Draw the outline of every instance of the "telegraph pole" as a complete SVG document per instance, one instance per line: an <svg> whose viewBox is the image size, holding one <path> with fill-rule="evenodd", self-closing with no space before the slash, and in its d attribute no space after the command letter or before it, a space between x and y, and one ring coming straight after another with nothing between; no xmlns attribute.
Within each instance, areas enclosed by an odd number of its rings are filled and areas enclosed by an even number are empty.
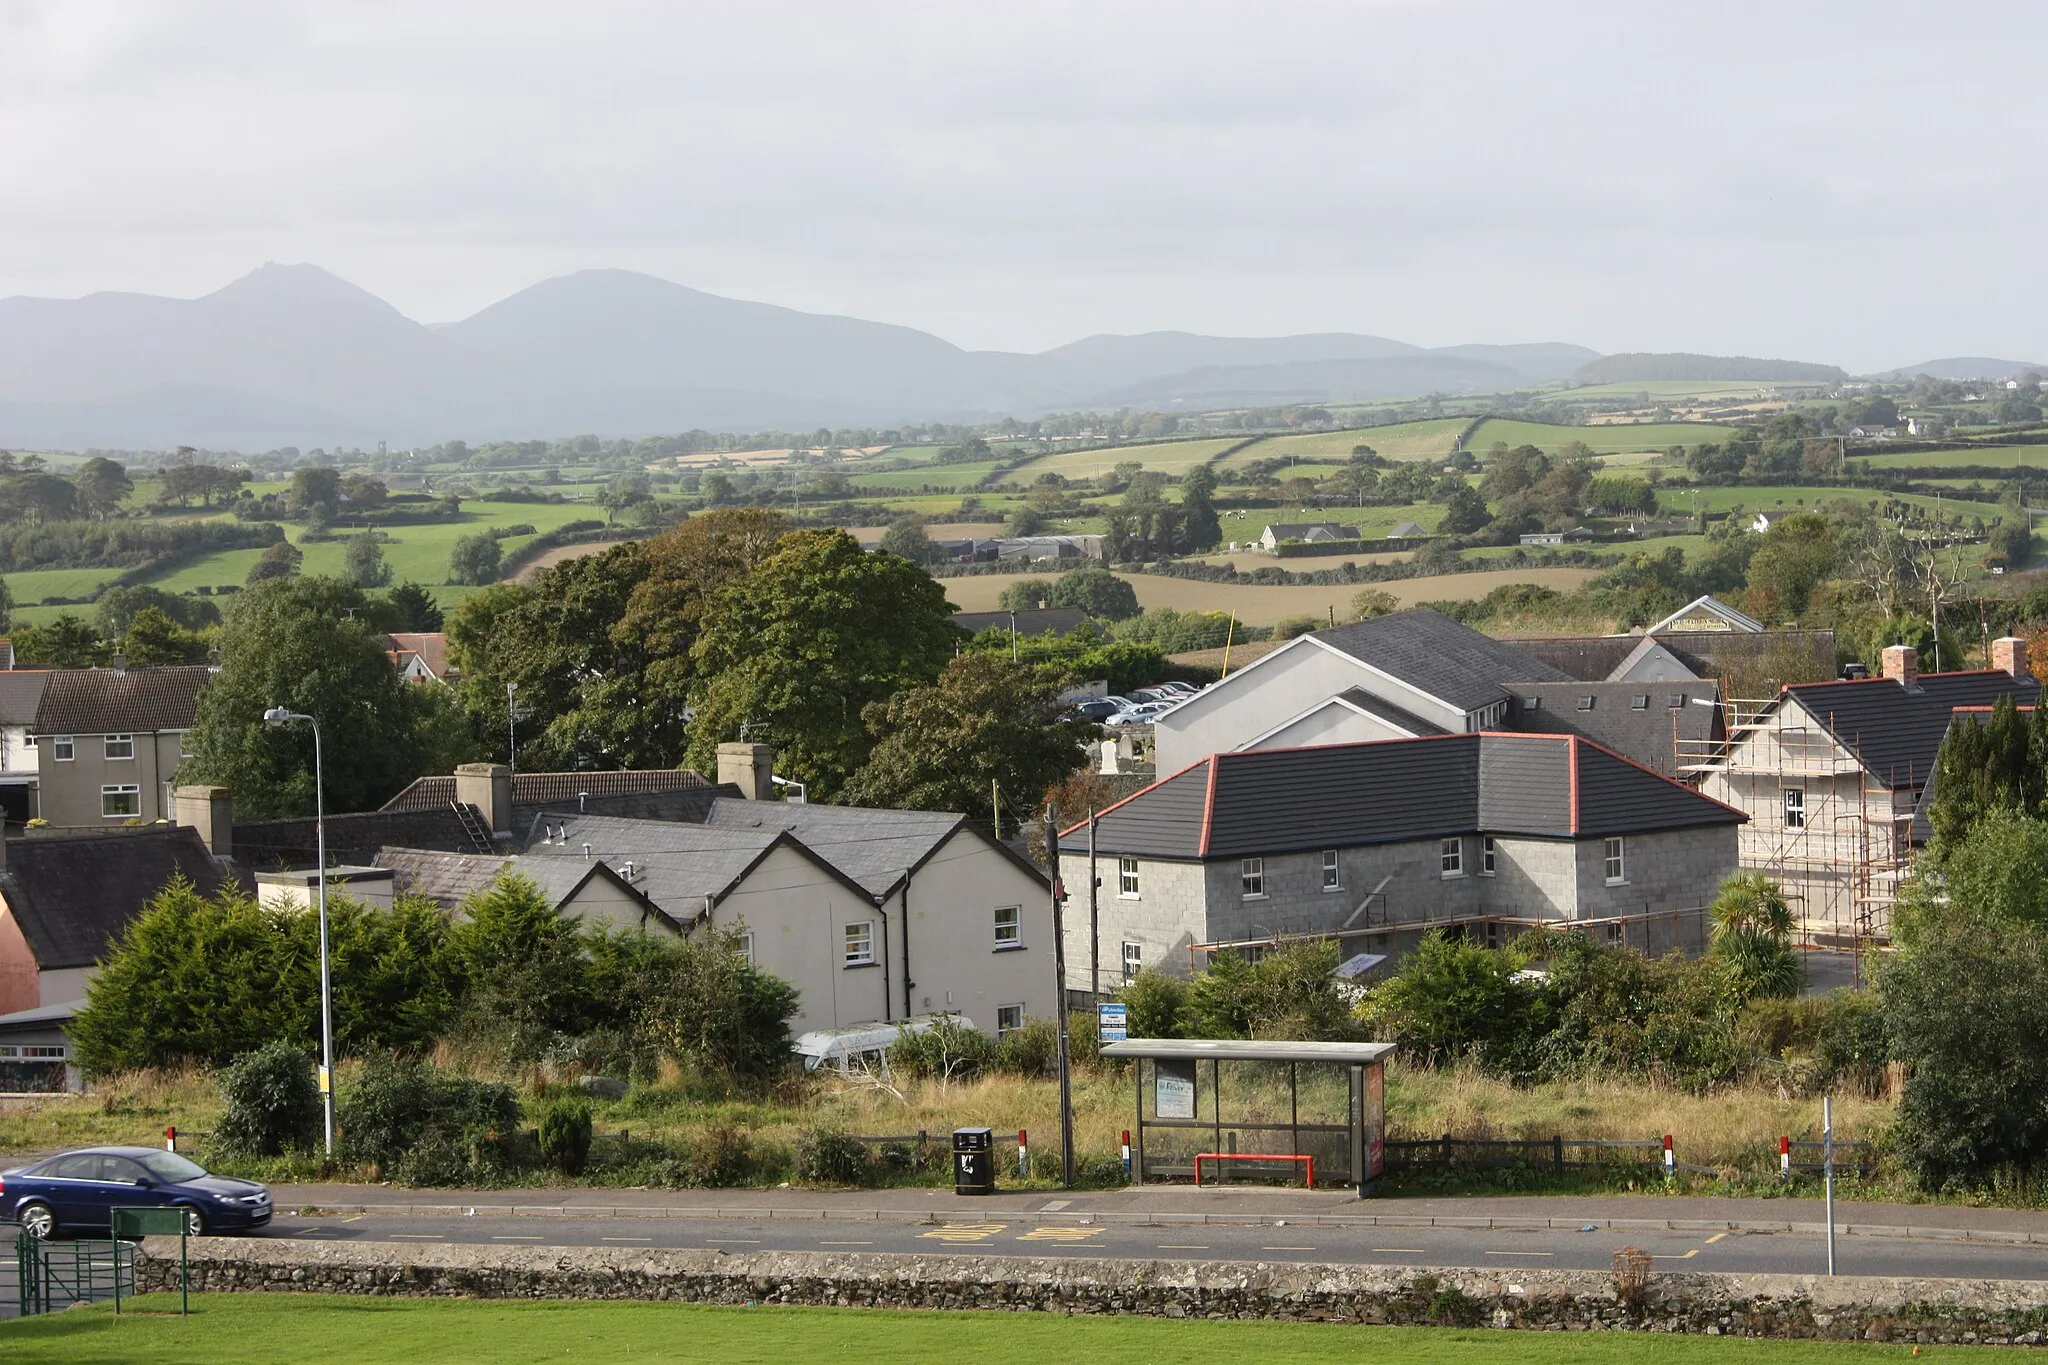
<svg viewBox="0 0 2048 1365"><path fill-rule="evenodd" d="M1063 889L1059 872L1058 807L1048 802L1044 815L1044 833L1048 859L1051 866L1051 907L1053 926L1053 952L1056 992L1057 1059L1060 1105L1062 1172L1063 1187L1072 1188L1074 1178L1074 1157L1069 1028L1064 953L1063 910Z"/></svg>

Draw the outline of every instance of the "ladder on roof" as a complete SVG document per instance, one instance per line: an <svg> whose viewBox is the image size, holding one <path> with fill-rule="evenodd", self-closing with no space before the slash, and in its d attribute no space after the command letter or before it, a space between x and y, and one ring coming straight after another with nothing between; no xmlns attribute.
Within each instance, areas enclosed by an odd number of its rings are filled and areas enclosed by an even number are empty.
<svg viewBox="0 0 2048 1365"><path fill-rule="evenodd" d="M451 805L467 837L480 854L489 855L496 851L491 832L486 826L479 811L469 803L452 800Z"/></svg>

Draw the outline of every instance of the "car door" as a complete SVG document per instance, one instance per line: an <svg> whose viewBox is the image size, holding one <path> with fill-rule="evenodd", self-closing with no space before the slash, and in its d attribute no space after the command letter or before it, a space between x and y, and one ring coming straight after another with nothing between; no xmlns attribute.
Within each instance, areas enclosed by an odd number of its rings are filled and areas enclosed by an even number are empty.
<svg viewBox="0 0 2048 1365"><path fill-rule="evenodd" d="M100 1201L91 1220L94 1226L111 1225L111 1209L118 1207L155 1206L164 1202L163 1196L140 1164L127 1158L116 1156L102 1156L98 1183Z"/></svg>
<svg viewBox="0 0 2048 1365"><path fill-rule="evenodd" d="M36 1177L42 1185L59 1224L74 1225L91 1222L92 1205L98 1197L96 1188L100 1161L96 1154L74 1154L53 1159Z"/></svg>

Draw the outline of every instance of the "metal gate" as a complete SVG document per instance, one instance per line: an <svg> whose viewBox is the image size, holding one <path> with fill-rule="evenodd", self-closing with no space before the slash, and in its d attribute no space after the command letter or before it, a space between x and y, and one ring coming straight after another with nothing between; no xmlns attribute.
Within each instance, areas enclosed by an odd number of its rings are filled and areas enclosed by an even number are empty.
<svg viewBox="0 0 2048 1365"><path fill-rule="evenodd" d="M9 1287L0 1278L0 1290L12 1289L0 1303L14 1308L20 1317L41 1314L81 1304L128 1298L135 1294L135 1244L116 1240L83 1239L60 1241L35 1237L17 1225L0 1224L0 1229L13 1228L16 1252L11 1262L0 1256L0 1270L8 1273L15 1282Z"/></svg>

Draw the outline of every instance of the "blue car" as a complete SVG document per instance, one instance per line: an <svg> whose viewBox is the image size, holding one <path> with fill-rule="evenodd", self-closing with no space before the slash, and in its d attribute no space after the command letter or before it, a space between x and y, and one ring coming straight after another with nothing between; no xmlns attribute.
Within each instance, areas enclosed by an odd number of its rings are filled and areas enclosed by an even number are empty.
<svg viewBox="0 0 2048 1365"><path fill-rule="evenodd" d="M0 1172L0 1215L19 1223L32 1235L46 1238L61 1230L109 1231L115 1207L170 1206L183 1208L190 1235L244 1231L268 1225L274 1212L268 1188L256 1182L214 1175L181 1154L153 1148L109 1145L60 1154L26 1167Z"/></svg>

